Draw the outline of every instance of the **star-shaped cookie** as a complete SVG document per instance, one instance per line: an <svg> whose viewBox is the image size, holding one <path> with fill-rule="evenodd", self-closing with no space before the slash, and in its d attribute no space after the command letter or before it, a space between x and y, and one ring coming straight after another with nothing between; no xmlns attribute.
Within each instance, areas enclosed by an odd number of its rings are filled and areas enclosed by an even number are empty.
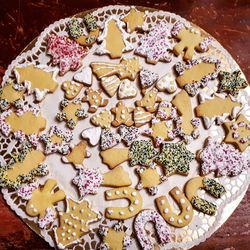
<svg viewBox="0 0 250 250"><path fill-rule="evenodd" d="M235 122L228 122L223 124L224 127L226 131L226 137L224 138L224 142L233 144L237 147L238 147L241 152L245 150L250 144L250 121L246 119L246 118L243 114L239 115Z"/></svg>

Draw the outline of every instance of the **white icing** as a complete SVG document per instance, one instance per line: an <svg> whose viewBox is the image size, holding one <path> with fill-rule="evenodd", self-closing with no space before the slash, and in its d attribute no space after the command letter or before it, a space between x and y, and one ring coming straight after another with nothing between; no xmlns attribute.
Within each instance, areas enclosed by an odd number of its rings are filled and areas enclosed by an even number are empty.
<svg viewBox="0 0 250 250"><path fill-rule="evenodd" d="M97 145L100 139L101 134L102 130L100 127L92 127L85 129L81 134L82 138L84 139L88 139L90 144L93 146Z"/></svg>
<svg viewBox="0 0 250 250"><path fill-rule="evenodd" d="M76 81L84 84L88 86L91 86L92 84L92 72L91 67L87 66L89 67L84 67L81 71L76 73L73 78Z"/></svg>

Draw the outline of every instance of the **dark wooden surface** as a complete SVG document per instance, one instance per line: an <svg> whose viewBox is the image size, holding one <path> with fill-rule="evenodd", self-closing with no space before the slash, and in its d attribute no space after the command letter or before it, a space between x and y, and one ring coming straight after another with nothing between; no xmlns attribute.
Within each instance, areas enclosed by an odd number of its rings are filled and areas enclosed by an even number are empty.
<svg viewBox="0 0 250 250"><path fill-rule="evenodd" d="M4 72L9 63L19 54L24 47L38 35L47 26L57 20L87 9L99 7L111 4L133 4L157 8L176 13L200 26L216 38L230 52L241 67L248 79L250 78L250 51L249 47L250 43L250 0L150 0L152 1L143 0L132 1L92 0L0 0L0 78ZM229 219L211 238L193 249L206 250L245 250L250 249L250 191L248 191L242 202ZM0 249L50 249L47 243L30 230L8 207L0 195Z"/></svg>

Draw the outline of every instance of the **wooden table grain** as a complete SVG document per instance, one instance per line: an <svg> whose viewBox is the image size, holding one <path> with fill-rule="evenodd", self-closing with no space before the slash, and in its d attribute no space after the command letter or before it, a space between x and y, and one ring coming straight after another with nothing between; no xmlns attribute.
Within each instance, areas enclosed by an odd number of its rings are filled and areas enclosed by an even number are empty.
<svg viewBox="0 0 250 250"><path fill-rule="evenodd" d="M215 37L232 55L240 66L249 80L250 73L250 52L249 48L250 42L250 0L153 0L149 1L145 0L139 0L135 1L129 0L54 0L0 0L0 79L8 65L21 51L34 38L47 26L57 20L87 9L101 7L106 5L119 4L130 5L134 4L149 7L157 8L176 13L198 25ZM205 242L194 248L197 250L243 250L250 249L250 191L248 190L243 200L233 214L223 226L210 238ZM9 208L0 195L0 249L50 249L47 243L30 230Z"/></svg>

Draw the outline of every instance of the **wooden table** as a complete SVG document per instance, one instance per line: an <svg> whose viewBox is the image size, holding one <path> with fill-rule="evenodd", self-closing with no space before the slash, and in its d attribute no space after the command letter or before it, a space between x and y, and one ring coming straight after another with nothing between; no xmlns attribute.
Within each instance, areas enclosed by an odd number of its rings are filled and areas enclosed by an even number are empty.
<svg viewBox="0 0 250 250"><path fill-rule="evenodd" d="M249 48L250 40L250 0L153 0L149 1L145 0L139 0L135 1L127 0L120 1L110 0L34 0L0 0L0 43L1 47L0 60L0 78L4 72L9 63L20 53L23 48L47 26L57 20L74 14L84 10L104 6L110 4L118 4L130 5L134 4L156 8L176 13L200 26L213 36L231 53L246 75L248 79L250 75L250 52ZM211 238L193 249L208 250L235 250L244 250L249 249L250 225L250 192L249 190L241 203L230 218ZM50 249L47 243L30 230L8 207L0 195L0 249Z"/></svg>

